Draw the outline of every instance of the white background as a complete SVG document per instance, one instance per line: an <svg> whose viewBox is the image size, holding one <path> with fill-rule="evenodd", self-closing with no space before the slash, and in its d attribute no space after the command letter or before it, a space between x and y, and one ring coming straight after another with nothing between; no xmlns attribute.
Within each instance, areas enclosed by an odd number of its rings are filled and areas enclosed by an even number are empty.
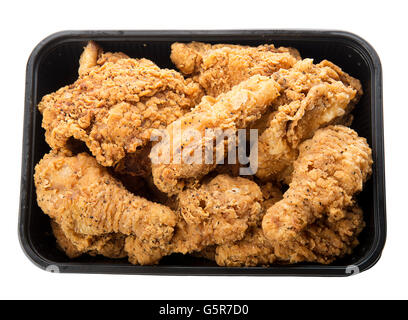
<svg viewBox="0 0 408 320"><path fill-rule="evenodd" d="M403 7L405 1L294 1L219 1L204 0L172 1L43 1L3 1L0 15L0 84L0 95L1 167L0 190L2 218L0 224L0 298L45 298L202 299L254 299L319 298L323 299L372 298L408 298L408 265L407 158L408 90L407 35L408 26L407 9ZM25 257L18 242L17 231L25 71L26 63L31 51L40 40L54 32L67 29L218 29L293 28L341 29L355 33L369 41L377 51L382 61L384 77L384 99L388 232L387 243L381 259L371 270L350 278L242 277L186 277L90 275L46 273L36 267Z"/></svg>

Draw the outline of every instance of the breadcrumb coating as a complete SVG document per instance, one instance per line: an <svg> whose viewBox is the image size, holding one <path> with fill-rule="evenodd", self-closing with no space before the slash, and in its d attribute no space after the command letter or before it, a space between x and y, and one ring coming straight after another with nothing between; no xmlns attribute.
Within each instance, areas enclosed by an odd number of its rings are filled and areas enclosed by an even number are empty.
<svg viewBox="0 0 408 320"><path fill-rule="evenodd" d="M59 224L66 235L74 232L81 235L92 236L105 236L112 233L118 233L137 237L146 247L153 248L167 245L172 237L177 220L176 214L167 207L134 195L125 189L122 184L108 173L107 169L98 164L94 158L84 153L70 157L54 153L49 153L36 166L34 179L36 187L38 204L42 210Z"/></svg>
<svg viewBox="0 0 408 320"><path fill-rule="evenodd" d="M305 141L300 147L300 153L298 158L294 163L294 169L292 181L284 195L283 199L268 209L263 219L262 227L265 235L270 241L289 241L294 239L317 220L325 217L331 223L344 218L345 213L344 208L355 206L354 194L362 190L363 184L371 174L372 158L371 151L365 139L358 136L354 130L343 126L337 125L318 130L312 139Z"/></svg>
<svg viewBox="0 0 408 320"><path fill-rule="evenodd" d="M216 261L218 265L234 267L244 266L248 267L253 266L266 266L277 262L282 263L287 263L312 262L324 264L328 264L334 261L335 259L351 253L358 243L357 237L365 225L363 218L363 213L361 209L357 207L343 210L343 218L337 221L331 222L326 219L320 219L315 222L298 234L296 238L285 242L271 241L266 238L263 233L262 228L258 227L250 230L243 240L218 246L216 250Z"/></svg>
<svg viewBox="0 0 408 320"><path fill-rule="evenodd" d="M295 49L282 47L276 48L272 45L262 45L255 47L226 44L218 44L214 45L196 42L186 44L182 43L174 43L171 48L171 59L178 69L185 75L189 75L203 87L207 95L215 97L230 90L234 86L248 79L254 75L270 76L281 68L287 69L293 66L300 58L299 52Z"/></svg>
<svg viewBox="0 0 408 320"><path fill-rule="evenodd" d="M93 236L80 234L72 230L67 229L63 230L59 224L52 220L51 223L52 230L59 248L63 250L69 258L76 258L86 253L90 255L102 255L109 258L123 258L127 256L127 254L124 250L125 240L125 235L114 233L98 236Z"/></svg>
<svg viewBox="0 0 408 320"><path fill-rule="evenodd" d="M350 113L359 99L362 93L361 85L359 81L342 72L340 68L327 61L315 65L311 59L306 59L298 62L289 70L282 69L271 76L280 84L282 89L281 94L274 102L269 112L252 127L259 129L261 133L258 145L258 167L257 176L263 180L270 180L290 182L290 178L293 168L293 162L297 158L299 144L305 140L311 138L316 130L330 124L350 124L352 119Z"/></svg>

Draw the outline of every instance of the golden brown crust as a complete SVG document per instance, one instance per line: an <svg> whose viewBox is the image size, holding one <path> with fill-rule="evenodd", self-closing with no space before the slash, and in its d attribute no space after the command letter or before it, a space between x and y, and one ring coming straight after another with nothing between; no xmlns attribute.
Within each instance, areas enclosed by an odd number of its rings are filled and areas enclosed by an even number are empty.
<svg viewBox="0 0 408 320"><path fill-rule="evenodd" d="M202 96L201 90L197 84L190 80L185 80L177 71L159 68L152 62L145 59L131 59L120 53L112 53L101 54L100 50L92 41L86 48L81 58L80 76L76 82L43 97L38 107L43 116L42 126L46 131L46 140L52 148L71 154L66 142L72 137L84 142L100 164L107 166L111 166L119 162L127 154L135 152L137 148L148 144L152 129L164 128L198 103Z"/></svg>
<svg viewBox="0 0 408 320"><path fill-rule="evenodd" d="M219 175L209 181L205 182L200 186L190 187L178 195L177 208L178 221L172 239L166 246L146 246L138 237L131 236L126 239L125 249L131 262L137 264L157 264L162 257L172 253L193 254L200 252L210 258L215 251L208 247L242 239L248 228L259 224L262 218L262 194L258 186L250 180L238 177L230 177L226 175Z"/></svg>
<svg viewBox="0 0 408 320"><path fill-rule="evenodd" d="M363 214L361 208L356 207L344 210L343 218L334 222L330 222L324 219L320 219L301 232L295 239L286 242L270 241L265 237L261 228L254 228L249 231L243 240L218 246L216 250L216 261L218 265L235 267L244 266L265 266L277 262L286 263L315 262L325 264L332 263L335 259L351 253L353 248L358 244L357 237L364 227Z"/></svg>
<svg viewBox="0 0 408 320"><path fill-rule="evenodd" d="M315 262L323 264L328 264L334 261L335 259L351 253L358 243L357 237L365 226L363 219L363 213L361 209L356 206L351 208L341 209L341 218L335 221L331 221L324 218L317 220L307 228L300 232L296 238L290 241L282 242L274 242L274 252L277 259L281 261L292 263L296 263L305 261L310 262Z"/></svg>
<svg viewBox="0 0 408 320"><path fill-rule="evenodd" d="M263 180L272 180L290 182L290 176L293 169L293 161L298 157L298 147L301 142L312 137L316 130L327 125L341 123L349 124L352 118L349 114L362 94L361 85L359 81L342 72L340 68L326 61L314 66L312 59L298 61L293 68L288 70L281 69L272 76L282 87L281 96L274 102L270 113L261 118L253 127L261 130L258 147L258 166L257 177Z"/></svg>
<svg viewBox="0 0 408 320"><path fill-rule="evenodd" d="M114 172L124 175L128 175L138 177L148 178L152 172L151 165L151 161L149 156L151 149L151 145L150 143L133 153L129 153L116 164L114 168Z"/></svg>
<svg viewBox="0 0 408 320"><path fill-rule="evenodd" d="M105 235L109 233L119 233L136 236L145 243L155 245L165 245L171 239L176 221L176 214L171 210L164 206L134 195L125 189L121 183L110 175L105 168L99 165L94 158L86 154L69 157L54 153L50 153L43 158L36 167L34 177L37 193L37 201L42 210L59 224L65 230L72 230L79 234L97 236Z"/></svg>
<svg viewBox="0 0 408 320"><path fill-rule="evenodd" d="M274 252L274 247L270 243L263 235L262 229L258 227L251 229L246 235L244 239L240 241L228 243L217 247L215 259L217 264L221 266L235 267L246 266L244 267L257 266L265 266L273 263L276 259Z"/></svg>
<svg viewBox="0 0 408 320"><path fill-rule="evenodd" d="M225 44L220 44L212 45L198 42L186 43L174 43L172 46L171 59L180 71L187 75L192 75L194 80L198 82L205 90L206 94L215 97L230 90L234 86L254 75L259 75L268 76L282 68L290 68L300 59L300 55L296 49L280 47L276 48L272 45L263 45L255 47Z"/></svg>
<svg viewBox="0 0 408 320"><path fill-rule="evenodd" d="M361 83L327 60L315 65L311 59L301 60L299 53L293 48L275 48L272 44L255 47L224 44L213 45L197 42L172 44L171 58L181 72L191 77L186 79L176 71L160 68L147 59L132 59L123 53L105 53L95 42L90 41L79 58L78 81L42 98L38 107L43 116L46 139L53 150L36 165L34 178L38 205L51 219L51 225L58 245L71 259L85 254L119 258L127 257L132 264L147 265L157 264L162 257L175 253L187 254L212 260L221 266L265 266L275 263L309 262L327 264L351 252L358 243L357 237L364 226L362 210L356 205L354 195L361 190L371 171L371 151L365 140L350 129L337 124L350 125L352 120L351 111L362 95ZM241 128L259 128L258 177L239 178L241 164L218 165L214 162L187 163L185 156L205 151L209 142L214 145L216 135L203 137L207 129L221 129L235 136ZM166 129L170 136L168 144L150 142L152 135L161 132L155 129ZM151 158L169 152L170 163L152 163ZM282 197L280 182L291 184ZM172 162L177 155L182 155L181 162ZM223 139L224 157L227 150L227 141ZM197 140L192 129L201 134ZM179 127L183 135L174 134Z"/></svg>
<svg viewBox="0 0 408 320"><path fill-rule="evenodd" d="M86 253L93 255L102 255L109 258L122 258L127 256L126 252L124 250L125 236L118 234L108 234L100 236L90 236L77 233L72 230L62 229L60 225L53 220L51 220L51 226L58 245L66 254L70 258L74 258Z"/></svg>
<svg viewBox="0 0 408 320"><path fill-rule="evenodd" d="M82 76L88 73L91 69L97 65L98 58L102 53L103 52L101 48L93 41L89 41L83 52L80 57L79 63L79 67L78 72L79 76Z"/></svg>
<svg viewBox="0 0 408 320"><path fill-rule="evenodd" d="M210 164L206 164L203 157L201 163L185 164L185 154L202 154L207 144L215 142L215 136L206 141L205 132L209 129L221 129L236 134L237 129L246 127L259 118L266 109L279 94L279 87L276 82L267 77L259 76L254 76L232 88L232 90L215 98L207 96L202 99L201 103L190 112L168 126L167 131L169 138L168 143L159 144L152 149L156 158L169 154L170 156L167 163L153 163L152 170L155 185L162 191L170 194L177 194L184 188L186 180L199 179L216 167L215 155ZM178 155L182 158L178 165L175 160ZM197 140L191 132L200 134Z"/></svg>
<svg viewBox="0 0 408 320"><path fill-rule="evenodd" d="M207 260L214 261L215 261L216 250L216 246L214 245L206 247L200 251L194 252L190 254L193 256L199 258L203 258Z"/></svg>
<svg viewBox="0 0 408 320"><path fill-rule="evenodd" d="M253 181L239 177L230 177L226 175L219 175L198 188L191 188L184 191L179 195L178 211L177 212L180 218L174 236L172 240L173 252L187 253L201 250L208 246L238 240L243 238L247 229L258 224L262 218L262 194L259 187Z"/></svg>
<svg viewBox="0 0 408 320"><path fill-rule="evenodd" d="M306 228L322 217L326 217L330 223L344 218L344 208L354 205L353 195L362 190L363 184L371 173L372 158L371 151L365 139L358 136L356 132L349 128L337 125L318 130L312 138L301 144L299 158L295 161L293 177L288 189L284 195L284 199L269 208L263 219L262 227L265 235L268 239L276 241L288 241L293 239Z"/></svg>

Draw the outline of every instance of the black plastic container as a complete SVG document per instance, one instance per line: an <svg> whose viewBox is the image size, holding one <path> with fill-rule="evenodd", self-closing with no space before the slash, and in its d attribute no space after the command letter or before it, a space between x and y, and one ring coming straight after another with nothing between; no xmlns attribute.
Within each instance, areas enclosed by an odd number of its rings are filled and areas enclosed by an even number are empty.
<svg viewBox="0 0 408 320"><path fill-rule="evenodd" d="M229 31L67 31L54 34L39 43L32 53L27 64L25 107L19 226L20 243L27 256L40 268L56 272L129 274L192 275L278 275L345 276L366 270L374 265L380 257L386 239L386 224L382 94L382 73L380 61L374 49L365 41L356 35L339 31L283 30L233 30ZM363 209L367 225L359 238L360 244L351 255L337 261L330 265L304 264L273 266L269 267L233 268L220 267L211 262L202 259L176 255L165 257L158 266L133 266L126 259L113 260L102 257L85 256L71 260L58 250L51 232L48 217L44 215L37 205L33 177L34 166L49 149L44 139L44 131L41 127L41 116L36 107L42 96L76 80L79 57L88 40L95 40L107 51L122 51L134 58L144 57L152 60L161 67L174 68L170 60L170 45L176 41L184 42L197 41L216 43L232 43L246 45L256 45L272 43L278 46L292 46L299 50L303 58L314 58L316 63L325 58L338 65L351 75L361 80L365 94L353 113L355 117L353 127L362 136L366 137L373 151L374 164L372 177L365 186L364 190L359 196L359 202Z"/></svg>

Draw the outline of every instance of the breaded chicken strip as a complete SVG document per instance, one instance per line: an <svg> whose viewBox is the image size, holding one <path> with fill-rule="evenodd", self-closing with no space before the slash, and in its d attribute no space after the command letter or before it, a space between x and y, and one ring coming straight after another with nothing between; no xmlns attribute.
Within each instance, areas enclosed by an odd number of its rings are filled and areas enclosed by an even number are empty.
<svg viewBox="0 0 408 320"><path fill-rule="evenodd" d="M235 136L238 129L245 128L250 124L260 118L267 108L279 94L279 86L275 81L263 76L254 76L232 88L232 90L215 98L207 96L202 99L201 103L190 112L168 126L166 131L169 138L165 143L161 142L154 146L151 153L152 163L152 172L155 184L162 191L171 195L179 193L184 187L186 180L201 178L216 167L216 148L214 147L213 159L208 162L204 152L209 145L214 146L217 136L209 136L205 134L209 129L228 131ZM191 155L195 156L200 155L200 160L188 162L188 159ZM167 163L161 160L163 156L168 156Z"/></svg>
<svg viewBox="0 0 408 320"><path fill-rule="evenodd" d="M134 195L125 189L122 184L108 173L107 169L98 164L94 158L84 153L72 157L51 153L45 156L36 166L34 179L36 187L38 204L42 210L59 224L65 235L72 235L72 233L89 236L106 236L112 233L117 233L137 237L146 250L154 249L166 245L171 240L177 220L176 214L167 207Z"/></svg>
<svg viewBox="0 0 408 320"><path fill-rule="evenodd" d="M152 129L165 127L188 111L199 102L202 96L202 92L198 85L191 80L186 80L175 70L161 69L152 62L145 59L132 59L121 53L110 53L102 54L102 50L94 43L90 42L81 55L78 81L43 97L38 107L43 116L42 126L46 131L46 141L52 148L70 155L69 144L72 139L83 141L100 164L107 166L113 166L128 154L132 153L149 142Z"/></svg>
<svg viewBox="0 0 408 320"><path fill-rule="evenodd" d="M263 45L255 47L225 44L218 44L214 45L196 42L186 44L182 43L174 43L171 48L171 58L173 62L182 73L186 75L191 75L204 89L207 95L215 97L230 90L234 86L254 75L259 75L268 76L282 68L287 69L291 67L300 59L300 55L296 49L280 47L276 48L272 45Z"/></svg>
<svg viewBox="0 0 408 320"><path fill-rule="evenodd" d="M354 205L353 195L362 190L363 184L371 173L372 160L371 151L365 139L358 136L356 132L349 128L338 125L318 130L312 139L305 141L300 147L300 153L298 158L294 163L294 170L292 180L282 200L269 208L263 219L262 227L265 235L271 241L291 241L317 220L324 217L331 224L345 217L344 208L350 207Z"/></svg>
<svg viewBox="0 0 408 320"><path fill-rule="evenodd" d="M275 100L270 113L255 123L254 127L261 130L258 147L258 167L257 176L263 180L285 180L286 183L290 182L290 175L293 169L293 161L297 158L299 144L305 140L312 137L315 131L320 128L331 124L351 122L350 112L358 101L362 93L360 82L341 71L341 69L327 61L314 65L312 59L306 59L298 62L292 69L278 71L272 76L283 88L281 96Z"/></svg>
<svg viewBox="0 0 408 320"><path fill-rule="evenodd" d="M51 222L52 230L58 245L66 254L70 258L74 258L86 253L90 255L102 255L109 258L122 258L127 256L127 254L124 250L125 240L126 236L117 233L113 233L100 236L93 236L76 233L75 231L66 229L65 231L61 228L59 224L52 220Z"/></svg>
<svg viewBox="0 0 408 320"><path fill-rule="evenodd" d="M277 262L291 263L306 262L315 262L324 264L328 264L334 261L335 259L351 253L353 248L358 244L357 237L364 227L363 214L361 209L357 207L348 209L343 209L343 217L336 221L331 222L323 218L316 221L298 234L296 238L287 242L270 241L265 237L261 228L253 228L246 236L243 240L236 242L218 246L216 250L216 261L219 266L265 266Z"/></svg>
<svg viewBox="0 0 408 320"><path fill-rule="evenodd" d="M197 188L191 188L184 191L179 195L178 212L181 221L177 224L175 233L172 241L174 252L186 253L194 251L199 251L210 245L221 244L241 239L244 237L246 231L249 227L257 225L262 220L262 194L259 186L255 183L247 179L239 177L231 177L227 175L219 175Z"/></svg>
<svg viewBox="0 0 408 320"><path fill-rule="evenodd" d="M259 224L262 218L262 194L257 184L247 179L236 177L230 177L226 175L219 175L200 186L188 188L178 196L177 213L179 218L171 241L168 246L146 250L137 237L130 237L126 239L125 249L129 254L129 258L132 263L147 264L155 264L164 256L174 253L192 253L205 250L210 246L239 240L244 237L247 229Z"/></svg>

